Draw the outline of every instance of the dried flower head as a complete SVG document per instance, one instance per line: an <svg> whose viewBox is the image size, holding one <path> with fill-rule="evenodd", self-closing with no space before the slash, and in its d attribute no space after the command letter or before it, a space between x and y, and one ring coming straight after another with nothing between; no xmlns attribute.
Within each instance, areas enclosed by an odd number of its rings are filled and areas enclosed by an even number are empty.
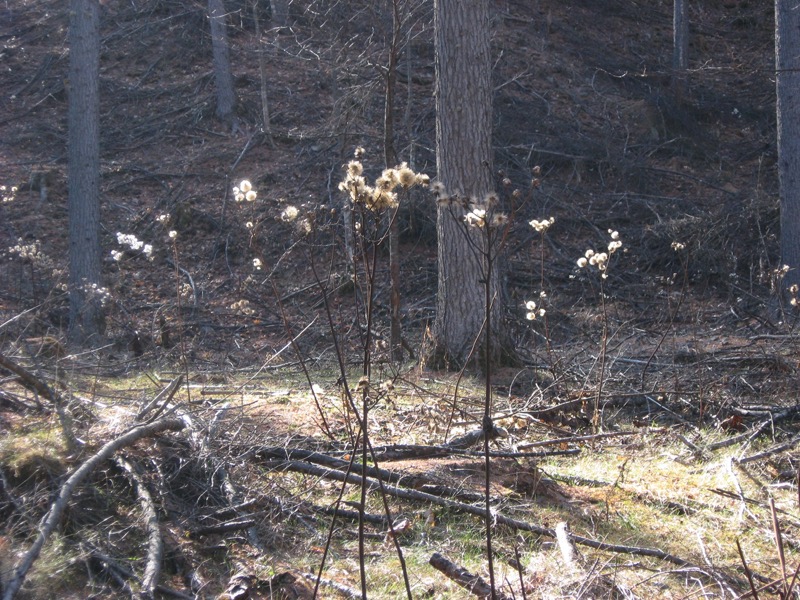
<svg viewBox="0 0 800 600"><path fill-rule="evenodd" d="M281 216L281 220L285 222L292 222L297 218L299 214L299 210L294 206L288 206L282 211Z"/></svg>
<svg viewBox="0 0 800 600"><path fill-rule="evenodd" d="M399 179L397 170L393 168L383 170L381 177L388 181L389 185L388 189L392 189L399 184Z"/></svg>
<svg viewBox="0 0 800 600"><path fill-rule="evenodd" d="M357 177L362 175L363 171L363 166L361 162L356 160L348 162L347 169L347 175L351 177Z"/></svg>
<svg viewBox="0 0 800 600"><path fill-rule="evenodd" d="M243 299L233 303L230 307L233 310L237 313L247 315L251 315L255 312L250 306L249 300Z"/></svg>
<svg viewBox="0 0 800 600"><path fill-rule="evenodd" d="M499 204L499 195L495 192L488 192L483 198L483 204L486 208L491 209L495 207Z"/></svg>
<svg viewBox="0 0 800 600"><path fill-rule="evenodd" d="M525 305L526 311L526 320L535 320L539 317L544 317L546 313L546 309L539 307L538 309L536 302L528 300Z"/></svg>
<svg viewBox="0 0 800 600"><path fill-rule="evenodd" d="M550 217L549 219L537 220L533 220L529 222L530 226L536 231L540 233L544 233L555 221L554 217Z"/></svg>
<svg viewBox="0 0 800 600"><path fill-rule="evenodd" d="M2 203L9 203L14 201L15 197L15 193L17 189L16 187L11 187L11 194L5 195L6 190L6 186L0 186L0 193L3 193L2 198Z"/></svg>
<svg viewBox="0 0 800 600"><path fill-rule="evenodd" d="M496 228L505 226L508 222L508 216L504 213L494 213L492 216L490 226Z"/></svg>
<svg viewBox="0 0 800 600"><path fill-rule="evenodd" d="M390 208L395 208L397 205L397 197L395 193L384 189L376 188L371 196L367 199L367 208L373 211L378 211Z"/></svg>
<svg viewBox="0 0 800 600"><path fill-rule="evenodd" d="M464 216L464 220L469 226L483 228L486 224L486 210L481 208L474 208Z"/></svg>
<svg viewBox="0 0 800 600"><path fill-rule="evenodd" d="M437 180L431 183L430 186L431 191L436 195L441 197L446 195L446 189L443 182Z"/></svg>
<svg viewBox="0 0 800 600"><path fill-rule="evenodd" d="M338 189L348 194L354 204L362 204L372 211L377 211L394 208L398 205L397 196L393 191L398 185L408 189L419 181L429 182L429 178L415 173L403 162L395 168L385 169L380 176L376 179L374 187L368 186L363 176L363 167L360 162L351 161L348 166L344 180L338 184Z"/></svg>
<svg viewBox="0 0 800 600"><path fill-rule="evenodd" d="M622 242L619 238L619 233L615 230L608 229L611 239L605 252L597 252L592 249L587 249L583 256L576 261L579 268L583 268L587 266L594 266L600 273L602 279L607 279L608 275L607 273L609 257L622 247Z"/></svg>
<svg viewBox="0 0 800 600"><path fill-rule="evenodd" d="M398 181L401 186L407 189L413 186L417 183L417 177L415 173L403 163L400 167L396 172Z"/></svg>
<svg viewBox="0 0 800 600"><path fill-rule="evenodd" d="M396 184L395 178L388 174L386 170L382 175L375 180L375 188L381 191L391 192L395 188Z"/></svg>

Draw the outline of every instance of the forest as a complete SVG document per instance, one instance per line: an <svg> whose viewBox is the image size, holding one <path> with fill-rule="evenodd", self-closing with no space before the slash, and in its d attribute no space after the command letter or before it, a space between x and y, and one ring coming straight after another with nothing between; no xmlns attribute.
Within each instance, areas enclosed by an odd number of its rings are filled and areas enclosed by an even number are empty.
<svg viewBox="0 0 800 600"><path fill-rule="evenodd" d="M798 287L787 191L795 173L782 145L791 135L793 95L781 100L781 83L794 73L779 32L790 3L741 0L71 0L5 0L0 15L0 599L135 599L458 598L525 599L800 598L800 439Z"/></svg>

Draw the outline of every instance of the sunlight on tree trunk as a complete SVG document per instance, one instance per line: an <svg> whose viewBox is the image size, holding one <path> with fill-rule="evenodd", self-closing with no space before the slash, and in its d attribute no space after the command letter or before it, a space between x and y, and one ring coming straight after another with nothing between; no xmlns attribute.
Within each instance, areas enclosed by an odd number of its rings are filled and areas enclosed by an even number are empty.
<svg viewBox="0 0 800 600"><path fill-rule="evenodd" d="M778 166L780 192L781 262L791 268L783 278L781 292L785 294L791 285L800 284L800 58L800 14L794 1L776 0L775 7L776 42L776 74Z"/></svg>
<svg viewBox="0 0 800 600"><path fill-rule="evenodd" d="M104 319L101 307L101 265L99 235L100 224L99 173L99 62L100 51L99 6L96 0L71 0L69 38L68 157L69 182L68 187L69 249L70 338L73 343L84 345L95 345L104 331Z"/></svg>
<svg viewBox="0 0 800 600"><path fill-rule="evenodd" d="M456 0L437 0L434 5L436 86L436 141L438 178L450 195L481 198L493 189L492 166L492 101L489 11L487 1L463 2ZM476 344L484 322L484 285L481 280L485 267L479 252L474 249L483 245L482 234L473 229L464 231L462 208L456 206L440 206L437 216L438 252L438 282L436 316L433 331L433 345L425 362L431 368L460 368L468 362L482 365L482 342ZM503 350L503 335L499 319L502 298L499 273L495 267L490 280L493 300L492 329L499 334L493 346L492 362L498 362ZM474 347L480 350L470 355Z"/></svg>

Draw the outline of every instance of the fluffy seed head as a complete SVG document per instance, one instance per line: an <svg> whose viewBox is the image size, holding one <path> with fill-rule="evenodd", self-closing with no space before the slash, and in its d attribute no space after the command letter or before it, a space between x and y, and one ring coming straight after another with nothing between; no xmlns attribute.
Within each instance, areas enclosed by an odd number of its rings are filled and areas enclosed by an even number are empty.
<svg viewBox="0 0 800 600"><path fill-rule="evenodd" d="M415 185L417 181L417 177L415 173L409 168L401 165L401 166L397 172L397 178L401 186L407 189Z"/></svg>

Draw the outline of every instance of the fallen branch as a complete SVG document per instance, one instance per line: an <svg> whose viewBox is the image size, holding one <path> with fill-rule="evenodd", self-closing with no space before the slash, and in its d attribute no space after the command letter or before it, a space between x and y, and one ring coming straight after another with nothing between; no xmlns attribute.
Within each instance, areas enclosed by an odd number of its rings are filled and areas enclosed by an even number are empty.
<svg viewBox="0 0 800 600"><path fill-rule="evenodd" d="M426 458L437 458L449 456L474 456L485 457L485 452L478 450L468 450L453 446L446 445L442 446L420 445L397 445L374 447L375 457L383 462L407 460ZM574 447L573 449L536 452L490 452L490 458L537 458L549 456L563 456L580 454L580 449ZM524 446L529 447L546 444L535 443ZM555 444L560 442L550 442Z"/></svg>
<svg viewBox="0 0 800 600"><path fill-rule="evenodd" d="M138 579L134 573L116 560L92 545L85 542L81 542L81 548L92 558L99 562L104 570L122 587L130 589L126 579L138 581ZM157 585L154 590L164 596L168 596L184 600L195 600L195 596L184 593L162 585Z"/></svg>
<svg viewBox="0 0 800 600"><path fill-rule="evenodd" d="M447 559L439 553L434 553L429 560L429 564L459 585L474 595L482 598L493 597L492 590L490 586L479 575L474 575L462 567L454 563ZM505 600L509 597L504 594L499 593L495 590L494 597L498 600Z"/></svg>
<svg viewBox="0 0 800 600"><path fill-rule="evenodd" d="M25 368L0 353L0 366L18 377L22 386L38 395L43 396L53 403L60 421L69 452L76 454L83 445L75 436L72 426L72 416L66 409L67 404L61 394ZM87 416L91 416L90 412Z"/></svg>
<svg viewBox="0 0 800 600"><path fill-rule="evenodd" d="M707 571L685 559L657 548L640 547L608 543L570 533L569 538L573 543L602 551L651 557L683 567L691 568L703 573ZM485 519L486 513L483 507L464 503L415 490L384 484L383 488L388 495L403 499L426 502ZM282 469L305 473L338 481L342 481L355 485L361 485L362 477L354 473L347 474L343 472L314 465L299 461L275 461L267 465L275 469ZM516 530L527 531L552 538L557 537L553 529L509 517L493 510L491 516L495 524L509 527ZM367 483L372 483L373 487L378 488L378 481L371 482L368 478ZM738 584L742 583L727 575L725 577L734 581Z"/></svg>
<svg viewBox="0 0 800 600"><path fill-rule="evenodd" d="M173 380L146 405L139 412L136 416L136 421L142 421L147 414L151 411L163 400L162 406L159 409L150 419L151 422L162 412L164 408L172 399L183 381L183 375L181 374Z"/></svg>
<svg viewBox="0 0 800 600"><path fill-rule="evenodd" d="M231 577L225 590L218 598L218 600L244 600L250 597L250 592L256 583L256 575L247 571L239 571Z"/></svg>
<svg viewBox="0 0 800 600"><path fill-rule="evenodd" d="M46 398L54 403L62 403L61 395L48 385L41 379L17 363L0 353L0 366L18 377L22 386L35 393Z"/></svg>
<svg viewBox="0 0 800 600"><path fill-rule="evenodd" d="M734 459L737 464L742 465L775 455L790 449L800 443L800 435L795 435L794 437L786 442L776 445L769 449L749 456L737 459Z"/></svg>
<svg viewBox="0 0 800 600"><path fill-rule="evenodd" d="M39 555L45 543L58 524L75 488L101 463L108 459L118 450L133 443L142 438L151 436L166 430L181 430L185 425L183 420L176 418L157 421L146 425L135 427L119 437L105 444L98 452L83 463L67 480L61 488L57 498L46 515L40 527L39 534L29 550L22 556L14 570L13 575L2 596L2 600L12 600L21 587L29 570Z"/></svg>
<svg viewBox="0 0 800 600"><path fill-rule="evenodd" d="M370 477L416 489L424 488L428 493L438 496L458 498L464 501L482 501L484 494L449 488L439 485L438 481L422 475L401 473L374 467L367 467L366 474ZM350 463L346 460L315 451L293 448L288 448L280 447L262 447L253 451L257 457L285 460L299 459L342 471L347 471ZM482 453L437 446L397 446L401 452L406 448L417 450L441 450L443 454L428 453L427 458L456 454L474 456L486 456ZM550 453L490 453L491 458L510 457L528 457L554 454ZM375 448L376 459L386 460L386 454L380 452L388 447ZM559 454L572 454L581 452L576 450L558 451ZM416 457L412 454L404 454L403 459L410 459ZM361 471L361 464L357 462L353 464ZM395 454L395 459L400 458Z"/></svg>
<svg viewBox="0 0 800 600"><path fill-rule="evenodd" d="M239 491L232 480L228 471L225 467L220 464L216 466L221 482L221 486L230 506L235 506L241 504ZM260 539L256 528L254 519L249 519L252 522L246 527L248 539L251 545L261 553L265 553L265 548ZM247 516L240 516L237 510L235 522L243 522L249 520Z"/></svg>
<svg viewBox="0 0 800 600"><path fill-rule="evenodd" d="M199 527L194 529L189 533L193 537L219 533L223 533L245 529L248 529L255 526L256 522L255 519L249 518L243 518L214 525Z"/></svg>
<svg viewBox="0 0 800 600"><path fill-rule="evenodd" d="M20 413L30 411L44 412L46 413L50 411L37 401L35 406L31 406L27 404L19 397L5 390L0 389L0 407L6 406L15 412ZM0 381L0 385L4 382Z"/></svg>
<svg viewBox="0 0 800 600"><path fill-rule="evenodd" d="M163 553L163 541L161 535L157 511L151 495L147 489L143 480L132 463L119 456L115 461L117 465L125 471L133 483L144 514L148 536L148 549L146 565L142 578L141 589L137 595L141 600L152 600L159 578Z"/></svg>
<svg viewBox="0 0 800 600"><path fill-rule="evenodd" d="M753 431L746 432L737 436L708 445L707 449L711 451L736 444L742 441L754 439L769 428L782 421L800 414L800 404L787 408L774 414L769 413L769 417L760 422Z"/></svg>
<svg viewBox="0 0 800 600"><path fill-rule="evenodd" d="M318 581L320 585L331 588L346 598L356 599L361 598L361 593L353 588L326 578L319 578L315 575L310 573L302 573L302 576L308 580L315 583Z"/></svg>

